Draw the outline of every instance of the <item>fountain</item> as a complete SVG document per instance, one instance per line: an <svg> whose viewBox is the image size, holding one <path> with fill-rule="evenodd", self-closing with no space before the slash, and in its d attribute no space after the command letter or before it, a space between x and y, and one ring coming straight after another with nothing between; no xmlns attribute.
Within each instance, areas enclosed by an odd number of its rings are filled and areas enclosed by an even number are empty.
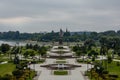
<svg viewBox="0 0 120 80"><path fill-rule="evenodd" d="M46 67L47 69L54 70L71 70L78 67L81 67L81 65L68 64L62 64L64 63L60 64L51 64L45 65L41 65L41 67Z"/></svg>
<svg viewBox="0 0 120 80"><path fill-rule="evenodd" d="M49 55L50 58L61 58L59 57L66 58L72 58L73 54L70 50L68 46L62 46L62 48L59 48L59 46L54 46L51 50L48 55Z"/></svg>
<svg viewBox="0 0 120 80"><path fill-rule="evenodd" d="M48 56L48 58L53 58L51 59L55 58L56 60L55 62L54 60L52 64L48 64L42 65L39 67L44 67L48 69L56 72L57 70L58 72L61 71L59 72L63 71L64 73L64 70L68 72L69 71L74 69L78 67L81 67L81 65L76 65L67 63L66 58L73 58L73 54L68 46L63 46L63 42L62 41L63 33L61 29L60 31L59 35L60 33L59 45L57 46L53 46L53 48L49 51ZM63 60L61 60L62 57ZM60 60L57 60L58 59Z"/></svg>

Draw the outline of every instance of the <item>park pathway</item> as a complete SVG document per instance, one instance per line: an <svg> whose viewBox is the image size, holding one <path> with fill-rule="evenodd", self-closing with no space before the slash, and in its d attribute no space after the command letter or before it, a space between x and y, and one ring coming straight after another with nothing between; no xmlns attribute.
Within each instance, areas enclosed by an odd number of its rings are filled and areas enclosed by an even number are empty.
<svg viewBox="0 0 120 80"><path fill-rule="evenodd" d="M54 63L56 59L46 59L46 62L42 64L35 64L35 70L38 72L40 72L40 74L38 74L37 78L34 80L89 80L83 75L84 73L87 69L87 64L79 64L75 62L75 59L66 59L67 62L71 64L81 65L83 67L75 68L74 70L70 70L71 75L70 73L70 75L61 76L57 76L52 74L52 70L49 70L45 68L39 66L41 65L50 64ZM34 65L29 66L33 69L34 69ZM89 69L91 66L92 65L89 65Z"/></svg>
<svg viewBox="0 0 120 80"><path fill-rule="evenodd" d="M84 76L84 72L87 70L87 64L81 64L77 63L75 58L65 59L65 61L69 64L77 65L81 65L81 67L78 67L72 70L67 71L70 73L67 75L59 76L61 75L57 76L59 75L53 75L53 71L52 70L48 70L48 69L44 67L40 67L41 65L45 65L52 64L57 61L55 60L57 59L54 59L46 58L46 62L42 63L44 64L40 64L30 65L30 66L32 69L36 69L34 70L41 73L39 74L38 74L35 80L89 80ZM64 46L66 52L67 51L69 52L73 55L68 46ZM59 46L54 46L51 51L55 51L58 49L55 49ZM91 68L91 65L89 65L88 64L89 68ZM52 52L51 52L48 54L52 54Z"/></svg>

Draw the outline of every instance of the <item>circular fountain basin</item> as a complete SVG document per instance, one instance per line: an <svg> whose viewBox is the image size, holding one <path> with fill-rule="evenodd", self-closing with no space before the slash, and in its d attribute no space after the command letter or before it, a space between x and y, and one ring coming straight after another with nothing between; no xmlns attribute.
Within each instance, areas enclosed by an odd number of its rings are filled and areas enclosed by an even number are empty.
<svg viewBox="0 0 120 80"><path fill-rule="evenodd" d="M55 64L51 66L52 68L57 69L66 69L72 67L70 65L62 64Z"/></svg>

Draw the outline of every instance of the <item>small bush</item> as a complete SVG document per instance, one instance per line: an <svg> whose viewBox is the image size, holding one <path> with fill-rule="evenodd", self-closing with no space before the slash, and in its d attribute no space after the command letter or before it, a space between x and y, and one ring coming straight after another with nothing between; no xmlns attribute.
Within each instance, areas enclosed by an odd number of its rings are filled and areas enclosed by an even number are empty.
<svg viewBox="0 0 120 80"><path fill-rule="evenodd" d="M112 61L112 57L110 56L108 56L108 63L111 63Z"/></svg>
<svg viewBox="0 0 120 80"><path fill-rule="evenodd" d="M103 74L108 74L110 72L105 70L104 69Z"/></svg>
<svg viewBox="0 0 120 80"><path fill-rule="evenodd" d="M118 78L118 75L114 74L110 74L109 77Z"/></svg>
<svg viewBox="0 0 120 80"><path fill-rule="evenodd" d="M64 49L64 48L59 46L58 49Z"/></svg>
<svg viewBox="0 0 120 80"><path fill-rule="evenodd" d="M119 66L120 66L120 62L116 62L116 65Z"/></svg>

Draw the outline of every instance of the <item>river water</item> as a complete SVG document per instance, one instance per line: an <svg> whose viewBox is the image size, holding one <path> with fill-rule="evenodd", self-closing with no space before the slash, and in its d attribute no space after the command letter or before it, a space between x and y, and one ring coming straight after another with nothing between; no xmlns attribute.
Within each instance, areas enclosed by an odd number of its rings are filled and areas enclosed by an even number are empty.
<svg viewBox="0 0 120 80"><path fill-rule="evenodd" d="M43 42L31 41L16 41L4 40L0 40L0 45L4 43L5 44L9 44L11 46L25 46L26 44L30 44L29 43L34 45L37 44L41 46L44 45L50 46L52 44L49 42Z"/></svg>
<svg viewBox="0 0 120 80"><path fill-rule="evenodd" d="M9 44L11 46L16 46L14 45L18 46L16 45L23 46L24 46L28 43L25 41L12 41L0 40L0 45L3 44Z"/></svg>

